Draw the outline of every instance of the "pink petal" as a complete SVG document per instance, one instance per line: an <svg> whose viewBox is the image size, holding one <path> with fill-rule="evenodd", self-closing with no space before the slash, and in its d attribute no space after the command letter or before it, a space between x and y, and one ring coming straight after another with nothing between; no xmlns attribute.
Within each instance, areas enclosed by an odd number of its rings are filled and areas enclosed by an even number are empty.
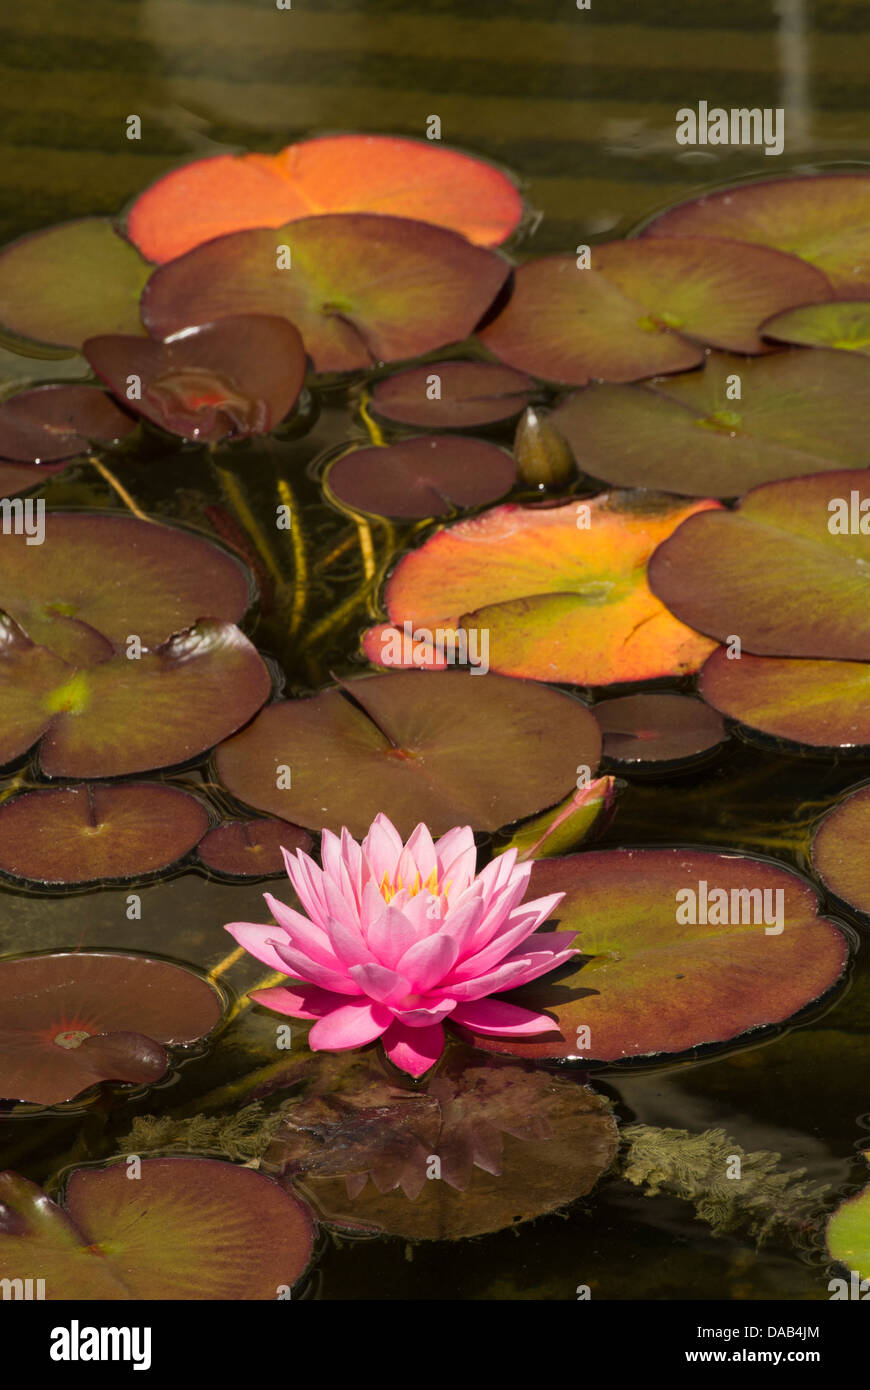
<svg viewBox="0 0 870 1390"><path fill-rule="evenodd" d="M371 867L373 876L378 887L386 874L388 880L393 881L397 864L403 848L402 840L396 829L385 815L378 814L362 844L362 849Z"/></svg>
<svg viewBox="0 0 870 1390"><path fill-rule="evenodd" d="M416 942L403 954L396 968L410 981L410 991L414 993L425 993L441 982L456 961L458 950L456 942L449 936L442 933Z"/></svg>
<svg viewBox="0 0 870 1390"><path fill-rule="evenodd" d="M467 957L458 964L450 980L465 980L482 975L494 968L502 961L532 952L537 954L544 950L559 951L568 948L568 943L574 940L574 933L539 933L534 927L539 915L534 914L530 922L519 923L503 933L496 935L482 951ZM523 943L527 943L525 951L519 951Z"/></svg>
<svg viewBox="0 0 870 1390"><path fill-rule="evenodd" d="M357 924L349 925L332 918L329 925L329 934L332 946L338 959L344 967L371 962L373 957L373 951Z"/></svg>
<svg viewBox="0 0 870 1390"><path fill-rule="evenodd" d="M440 1024L425 1028L409 1028L395 1020L382 1038L387 1055L395 1065L416 1079L431 1068L441 1055L444 1045L444 1032Z"/></svg>
<svg viewBox="0 0 870 1390"><path fill-rule="evenodd" d="M443 922L442 930L457 943L457 959L462 960L467 954L484 911L483 900L477 891L471 890L464 898L461 904L454 906L451 898L448 902L448 910Z"/></svg>
<svg viewBox="0 0 870 1390"><path fill-rule="evenodd" d="M267 939L273 939L277 933L275 926L239 922L228 924L225 928L246 951L273 970L286 973L285 964Z"/></svg>
<svg viewBox="0 0 870 1390"><path fill-rule="evenodd" d="M337 968L339 963L332 948L328 934L322 927L275 898L272 894L267 892L263 895L269 909L279 926L288 936L288 944L303 952L321 965L331 969Z"/></svg>
<svg viewBox="0 0 870 1390"><path fill-rule="evenodd" d="M361 1046L382 1035L392 1024L392 1013L381 1005L363 1000L340 1006L321 1018L308 1033L308 1044L312 1050L346 1050Z"/></svg>
<svg viewBox="0 0 870 1390"><path fill-rule="evenodd" d="M304 909L311 919L320 925L324 925L327 914L326 902L322 889L322 872L308 855L299 849L295 857L286 851L282 851L288 875Z"/></svg>
<svg viewBox="0 0 870 1390"><path fill-rule="evenodd" d="M458 1004L452 1015L451 1021L485 1035L500 1036L515 1036L532 1035L547 1032L561 1032L554 1021L545 1014L533 1012L499 999L483 999L478 1001Z"/></svg>
<svg viewBox="0 0 870 1390"><path fill-rule="evenodd" d="M380 907L376 917L368 927L367 938L371 954L386 967L393 968L401 957L418 938L418 934L412 921L400 910L392 904L386 905L378 892L377 897Z"/></svg>
<svg viewBox="0 0 870 1390"><path fill-rule="evenodd" d="M541 898L521 903L518 907L512 910L509 920L513 926L513 919L519 917L519 915L534 914L537 920L537 925L542 925L553 913L565 896L564 892L557 892Z"/></svg>
<svg viewBox="0 0 870 1390"><path fill-rule="evenodd" d="M392 1011L396 1020L412 1028L419 1028L440 1022L454 1011L456 1004L453 999L443 999L432 1005L406 1009L399 1009L393 1006Z"/></svg>
<svg viewBox="0 0 870 1390"><path fill-rule="evenodd" d="M409 982L401 975L377 963L354 965L349 968L348 974L365 994L379 1003L387 1004L398 998L402 998L410 992Z"/></svg>
<svg viewBox="0 0 870 1390"><path fill-rule="evenodd" d="M304 1019L314 1019L319 1018L346 1003L346 997L324 990L312 985L290 983L286 985L279 985L250 992L249 997L255 1002L280 1013Z"/></svg>
<svg viewBox="0 0 870 1390"><path fill-rule="evenodd" d="M409 838L405 847L405 854L409 856L414 864L416 873L420 876L421 882L425 882L433 872L437 874L438 868L438 862L435 848L430 831L425 824L421 822L416 827Z"/></svg>
<svg viewBox="0 0 870 1390"><path fill-rule="evenodd" d="M445 995L462 1001L478 999L505 990L515 988L521 982L525 982L530 964L529 956L519 960L501 963L495 970L469 981L444 983L442 988Z"/></svg>
<svg viewBox="0 0 870 1390"><path fill-rule="evenodd" d="M520 879L512 879L497 890L491 897L468 943L468 950L476 952L483 949L508 922L510 915L522 898L526 890L526 882Z"/></svg>
<svg viewBox="0 0 870 1390"><path fill-rule="evenodd" d="M457 894L463 891L475 878L477 855L473 832L470 826L452 828L436 842L435 849L439 870L439 878L442 886L449 882L451 892Z"/></svg>
<svg viewBox="0 0 870 1390"><path fill-rule="evenodd" d="M286 968L289 974L303 980L344 995L358 995L362 992L349 976L347 972L330 969L313 960L302 951L278 941L274 943L278 955L283 963L280 968Z"/></svg>
<svg viewBox="0 0 870 1390"><path fill-rule="evenodd" d="M542 952L528 950L528 942L524 947L517 948L520 953L515 957L510 957L503 961L500 968L504 969L525 962L525 970L513 978L510 988L515 989L538 978L570 960L580 952L575 949L556 951L546 950ZM451 984L449 991L451 995L455 995L456 989ZM494 993L498 991L492 990L488 993Z"/></svg>

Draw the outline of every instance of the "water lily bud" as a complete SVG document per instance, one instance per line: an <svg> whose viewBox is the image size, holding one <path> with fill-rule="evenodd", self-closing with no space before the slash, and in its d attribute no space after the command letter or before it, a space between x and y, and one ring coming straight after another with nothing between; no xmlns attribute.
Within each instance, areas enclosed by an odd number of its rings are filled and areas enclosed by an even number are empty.
<svg viewBox="0 0 870 1390"><path fill-rule="evenodd" d="M542 489L557 490L565 487L576 478L578 472L570 446L548 417L529 406L518 423L514 445L514 450L519 476L523 482Z"/></svg>

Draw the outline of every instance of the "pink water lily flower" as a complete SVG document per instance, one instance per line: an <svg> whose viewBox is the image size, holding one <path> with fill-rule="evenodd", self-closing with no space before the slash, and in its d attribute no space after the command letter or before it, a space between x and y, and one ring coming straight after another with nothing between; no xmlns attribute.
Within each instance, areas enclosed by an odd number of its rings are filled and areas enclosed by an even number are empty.
<svg viewBox="0 0 870 1390"><path fill-rule="evenodd" d="M471 827L455 827L434 843L427 826L419 824L405 844L387 817L379 814L360 845L343 829L340 837L323 831L321 870L305 852L283 853L288 873L307 916L264 894L277 926L233 922L226 928L245 949L270 967L295 977L286 984L252 992L251 998L285 1015L316 1020L307 1040L313 1050L348 1050L380 1038L392 1062L416 1078L436 1063L444 1047L443 1022L453 1022L486 1035L520 1037L559 1030L549 1017L488 996L531 982L573 956L571 933L535 933L564 896L560 892L522 904L532 865L516 865L517 850L508 850L476 874L476 852Z"/></svg>

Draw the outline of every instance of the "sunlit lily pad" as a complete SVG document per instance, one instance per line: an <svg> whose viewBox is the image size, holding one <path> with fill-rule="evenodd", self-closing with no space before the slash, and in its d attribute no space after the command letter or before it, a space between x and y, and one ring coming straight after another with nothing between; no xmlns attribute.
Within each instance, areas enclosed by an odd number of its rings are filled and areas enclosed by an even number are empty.
<svg viewBox="0 0 870 1390"><path fill-rule="evenodd" d="M846 300L817 305L809 305L786 311L766 321L761 330L764 337L779 342L854 352L865 356L870 354L870 300Z"/></svg>
<svg viewBox="0 0 870 1390"><path fill-rule="evenodd" d="M274 154L223 155L194 162L165 175L138 197L128 216L128 233L147 258L159 262L170 260L212 238L250 228L275 227L313 214L365 212L407 217L453 229L479 245L497 245L508 237L522 217L522 197L505 174L481 160L430 142L375 135L339 135L295 143Z"/></svg>
<svg viewBox="0 0 870 1390"><path fill-rule="evenodd" d="M617 1147L617 1127L606 1101L584 1085L517 1062L477 1055L469 1048L452 1048L435 1077L413 1092L399 1088L370 1057L360 1058L330 1086L328 1071L288 1110L265 1159L266 1171L281 1172L284 1184L306 1196L326 1220L344 1226L358 1225L413 1239L458 1239L501 1230L564 1206L589 1191L613 1160Z"/></svg>
<svg viewBox="0 0 870 1390"><path fill-rule="evenodd" d="M649 586L675 616L699 631L724 640L736 634L744 651L759 655L870 660L870 474L865 469L826 473L764 485L750 492L735 509L691 517L654 553L649 566ZM836 531L844 517L847 529L857 520L858 530ZM860 497L866 498L864 514L860 512Z"/></svg>
<svg viewBox="0 0 870 1390"><path fill-rule="evenodd" d="M119 786L82 786L31 791L0 804L0 872L41 883L74 884L141 876L164 868L182 858L200 839L208 827L208 815L201 801L177 788L158 784L126 783Z"/></svg>
<svg viewBox="0 0 870 1390"><path fill-rule="evenodd" d="M870 745L870 663L842 661L779 659L744 654L738 659L729 659L725 647L714 652L701 671L698 688L705 701L723 714L756 731L811 747L843 750Z"/></svg>
<svg viewBox="0 0 870 1390"><path fill-rule="evenodd" d="M512 1002L551 1013L563 1035L536 1042L510 1042L474 1035L475 1046L531 1059L551 1057L613 1061L619 1058L681 1052L706 1044L729 1042L754 1029L783 1022L829 991L845 971L849 952L845 936L834 923L817 915L818 895L808 882L770 861L692 849L597 851L535 862L530 887L537 894L565 891L555 919L560 930L576 929L581 964L504 996ZM722 890L728 922L719 925L721 898L713 898L714 889Z"/></svg>
<svg viewBox="0 0 870 1390"><path fill-rule="evenodd" d="M837 298L866 298L870 287L870 176L852 172L766 180L721 190L669 209L644 227L643 237L693 238L702 237L733 238L740 242L776 248L804 258L822 270L835 288Z"/></svg>
<svg viewBox="0 0 870 1390"><path fill-rule="evenodd" d="M568 696L536 684L452 671L435 678L410 672L357 679L309 698L271 704L246 731L218 748L216 763L219 778L234 796L257 809L313 828L348 829L355 836L363 835L378 812L386 814L404 836L423 820L435 835L464 822L486 831L531 814L561 799L575 780L578 763L595 770L601 744L597 725L584 705Z"/></svg>
<svg viewBox="0 0 870 1390"><path fill-rule="evenodd" d="M380 417L417 427L463 429L510 419L522 411L537 390L535 382L527 375L499 364L480 362L447 361L427 364L398 373L377 383L372 392L372 408Z"/></svg>
<svg viewBox="0 0 870 1390"><path fill-rule="evenodd" d="M849 1271L857 1274L860 1280L870 1279L870 1185L855 1196L843 1202L831 1216L826 1233L827 1246L831 1256ZM844 1296L865 1299L867 1295L866 1288L859 1287L855 1293L847 1292Z"/></svg>
<svg viewBox="0 0 870 1390"><path fill-rule="evenodd" d="M123 438L135 428L135 419L120 410L106 393L94 387L76 384L50 384L20 393L0 402L0 454L3 458L34 464L50 463L70 458L87 450L91 441L110 442Z"/></svg>
<svg viewBox="0 0 870 1390"><path fill-rule="evenodd" d="M843 354L822 350L783 352L755 360L712 352L704 369L640 385L592 385L568 398L552 418L572 446L582 470L619 486L660 488L685 495L735 497L763 483L789 477L864 465L867 460L865 400L870 392L870 365L862 359L845 359Z"/></svg>
<svg viewBox="0 0 870 1390"><path fill-rule="evenodd" d="M559 805L538 816L524 822L515 830L508 841L494 850L497 855L515 847L518 852L517 863L567 852L605 828L612 816L617 795L616 779L610 775L593 779L580 786Z"/></svg>
<svg viewBox="0 0 870 1390"><path fill-rule="evenodd" d="M132 1181L126 1161L101 1169L76 1169L70 1177L62 1207L51 1201L39 1187L13 1172L0 1173L0 1273L5 1278L26 1277L34 1267L44 1279L46 1301L137 1300L271 1300L287 1296L310 1260L315 1227L308 1208L262 1173L212 1159L180 1156L142 1160L138 1176Z"/></svg>
<svg viewBox="0 0 870 1390"><path fill-rule="evenodd" d="M197 854L202 863L212 870L235 877L255 877L286 872L282 848L292 852L298 849L309 851L313 842L307 832L284 821L265 819L226 822L209 831L198 845Z"/></svg>
<svg viewBox="0 0 870 1390"><path fill-rule="evenodd" d="M72 951L0 961L0 1097L52 1105L69 1100L100 1081L153 1082L164 1074L168 1061L163 1045L191 1044L214 1028L222 1014L222 998L208 982L191 971L149 957L96 952Z"/></svg>
<svg viewBox="0 0 870 1390"><path fill-rule="evenodd" d="M864 786L854 791L825 816L815 833L812 846L812 860L815 870L832 893L870 917L870 857L866 851L870 842L870 787Z"/></svg>
<svg viewBox="0 0 870 1390"><path fill-rule="evenodd" d="M233 314L284 315L297 326L318 372L345 371L415 356L468 337L497 294L511 271L508 261L496 253L472 245L455 232L406 219L365 214L336 215L304 219L275 229L244 231L216 239L161 267L151 278L142 299L142 316L150 331L161 338ZM771 304L766 316L782 305Z"/></svg>
<svg viewBox="0 0 870 1390"><path fill-rule="evenodd" d="M204 441L266 433L280 422L296 401L304 380L307 362L299 331L286 319L270 314L230 316L187 332L166 342L140 336L111 335L89 338L83 345L84 356L120 399L129 399L131 382L136 390L129 406L172 433Z"/></svg>
<svg viewBox="0 0 870 1390"><path fill-rule="evenodd" d="M450 632L458 625L468 633L468 650L482 653L487 643L490 668L503 674L579 684L601 684L644 679L696 670L712 649L711 643L672 618L646 585L646 563L656 546L690 515L718 505L712 502L686 504L653 495L605 494L589 500L548 507L506 505L442 530L401 561L387 584L385 598L391 626L371 629L364 639L364 652L378 665L439 665L437 641L402 641L403 634Z"/></svg>
<svg viewBox="0 0 870 1390"><path fill-rule="evenodd" d="M721 716L701 701L691 697L670 693L642 693L599 702L594 706L594 713L604 736L603 753L610 761L624 765L667 764L701 756L724 742L726 735Z"/></svg>
<svg viewBox="0 0 870 1390"><path fill-rule="evenodd" d="M31 233L0 250L0 324L16 335L59 346L80 347L84 340L99 333L144 333L139 314L139 299L152 267L129 242L118 234L109 218L86 218Z"/></svg>
<svg viewBox="0 0 870 1390"><path fill-rule="evenodd" d="M425 518L451 515L457 508L481 505L501 497L510 490L517 476L514 461L509 452L490 443L467 436L443 435L416 436L387 447L371 447L352 451L335 460L326 473L327 488L339 502L359 511L400 518Z"/></svg>
<svg viewBox="0 0 870 1390"><path fill-rule="evenodd" d="M514 291L504 310L481 333L482 342L501 360L514 367L554 381L582 385L591 380L629 382L659 373L683 371L704 362L703 344L735 352L757 353L766 349L757 332L760 323L786 307L830 298L830 286L822 274L793 256L723 240L670 238L614 242L593 247L590 269L579 269L574 256L551 256L528 262L517 270Z"/></svg>

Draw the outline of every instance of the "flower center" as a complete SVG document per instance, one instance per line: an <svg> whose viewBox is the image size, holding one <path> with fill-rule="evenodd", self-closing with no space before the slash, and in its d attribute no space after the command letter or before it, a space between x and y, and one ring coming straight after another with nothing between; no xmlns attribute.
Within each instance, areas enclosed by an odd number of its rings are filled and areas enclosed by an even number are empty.
<svg viewBox="0 0 870 1390"><path fill-rule="evenodd" d="M450 883L444 885L443 891L439 886L437 869L433 869L426 879L422 880L418 871L412 884L405 885L400 877L392 881L386 873L379 887L379 891L387 903L399 892L406 888L410 897L414 897L424 890L437 897L442 891L446 894Z"/></svg>

